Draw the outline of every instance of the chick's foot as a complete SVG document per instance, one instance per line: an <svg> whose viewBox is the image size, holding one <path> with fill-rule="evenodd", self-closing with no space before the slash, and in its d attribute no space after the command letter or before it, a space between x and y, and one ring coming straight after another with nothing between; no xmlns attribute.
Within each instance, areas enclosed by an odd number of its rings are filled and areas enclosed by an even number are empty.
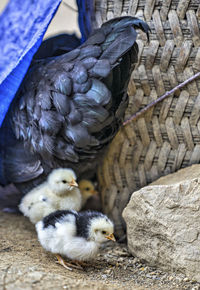
<svg viewBox="0 0 200 290"><path fill-rule="evenodd" d="M57 261L55 262L61 265L65 268L71 271L72 271L72 267L73 268L80 270L83 270L83 268L79 265L74 264L66 262L60 255L56 254Z"/></svg>

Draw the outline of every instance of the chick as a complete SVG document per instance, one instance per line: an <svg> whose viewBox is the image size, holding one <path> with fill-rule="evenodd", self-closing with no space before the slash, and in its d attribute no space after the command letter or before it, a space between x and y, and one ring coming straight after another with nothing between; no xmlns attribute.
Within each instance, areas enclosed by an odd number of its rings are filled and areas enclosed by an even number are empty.
<svg viewBox="0 0 200 290"><path fill-rule="evenodd" d="M90 181L85 179L83 179L78 183L79 187L82 197L82 207L86 204L87 200L91 197L98 194L98 193L95 189L95 188L94 184Z"/></svg>
<svg viewBox="0 0 200 290"><path fill-rule="evenodd" d="M100 197L98 193L99 192L95 190L95 186L94 185L91 181L84 179L79 182L79 188L81 192L82 198L82 209L84 210L88 210L88 209L97 211L101 211L102 210Z"/></svg>
<svg viewBox="0 0 200 290"><path fill-rule="evenodd" d="M32 223L36 223L49 214L57 210L65 209L80 210L82 202L82 198L76 182L76 176L73 170L65 168L59 168L54 170L48 175L47 181L38 186L25 195L21 201L19 208L22 213L29 218Z"/></svg>
<svg viewBox="0 0 200 290"><path fill-rule="evenodd" d="M79 262L82 261L87 261L95 257L97 254L101 243L102 243L108 240L116 241L113 234L114 230L114 226L112 221L105 215L99 212L91 211L79 212L67 210L60 210L52 213L36 224L36 229L39 241L44 249L55 254L60 264L69 269L72 269L67 266L73 266L73 265L65 262L60 255L66 256L68 258Z"/></svg>

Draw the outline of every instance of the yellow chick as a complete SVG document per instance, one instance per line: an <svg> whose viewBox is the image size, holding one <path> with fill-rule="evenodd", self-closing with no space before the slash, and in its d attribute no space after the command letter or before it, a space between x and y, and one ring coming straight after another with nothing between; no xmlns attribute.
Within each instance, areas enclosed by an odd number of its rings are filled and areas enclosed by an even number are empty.
<svg viewBox="0 0 200 290"><path fill-rule="evenodd" d="M35 224L49 214L57 210L73 210L80 211L82 204L82 197L80 191L76 182L76 176L73 170L66 168L59 168L53 170L49 175L46 181L32 190L24 196L20 203L19 208L22 213L29 218L31 222Z"/></svg>
<svg viewBox="0 0 200 290"><path fill-rule="evenodd" d="M78 185L82 196L82 207L84 207L88 199L93 196L98 194L98 193L95 189L94 185L91 181L84 179L82 179L79 183Z"/></svg>
<svg viewBox="0 0 200 290"><path fill-rule="evenodd" d="M81 192L82 198L82 209L84 210L88 210L88 209L92 210L101 211L102 210L101 206L101 202L100 197L98 193L98 191L96 191L94 185L91 181L83 179L79 183L79 188Z"/></svg>

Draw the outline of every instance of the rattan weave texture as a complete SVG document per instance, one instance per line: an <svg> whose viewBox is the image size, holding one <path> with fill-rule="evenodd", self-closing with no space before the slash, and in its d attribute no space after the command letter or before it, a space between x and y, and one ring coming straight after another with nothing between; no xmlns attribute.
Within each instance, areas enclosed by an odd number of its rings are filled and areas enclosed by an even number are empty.
<svg viewBox="0 0 200 290"><path fill-rule="evenodd" d="M137 120L122 128L114 139L99 169L98 177L101 190L104 210L115 222L118 237L124 233L125 227L121 214L133 192L162 176L200 161L200 78L185 87L163 101ZM112 0L95 0L96 18L95 26L99 26L108 19L122 15L134 15L143 19L148 23L151 29L150 41L149 45L141 32L138 42L140 50L138 66L132 75L129 87L129 106L126 112L126 119L139 110L166 92L193 75L200 70L200 0L167 0L163 1L153 0Z"/></svg>

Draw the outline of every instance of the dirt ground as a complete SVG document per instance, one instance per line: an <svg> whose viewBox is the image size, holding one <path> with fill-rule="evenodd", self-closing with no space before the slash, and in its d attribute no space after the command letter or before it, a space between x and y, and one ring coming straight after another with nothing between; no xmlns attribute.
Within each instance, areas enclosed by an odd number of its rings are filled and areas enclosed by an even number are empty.
<svg viewBox="0 0 200 290"><path fill-rule="evenodd" d="M167 273L153 269L139 262L137 258L132 257L128 252L125 244L119 244L110 242L102 248L96 260L83 270L76 270L70 271L55 262L56 260L52 254L46 252L40 245L33 225L24 217L19 215L0 213L0 289L4 290L33 289L96 289L100 290L115 289L189 289L193 290L200 289L200 284L193 281L189 281L183 274Z"/></svg>
<svg viewBox="0 0 200 290"><path fill-rule="evenodd" d="M182 274L172 273L167 273L148 267L129 254L126 245L110 243L103 247L95 262L82 271L78 270L70 271L55 263L56 259L53 255L44 251L38 242L36 233L33 225L23 216L10 214L0 213L0 290L37 289L55 289L81 289L93 290L122 289L156 289L180 289L189 289L193 290L200 289L200 284L190 280ZM46 35L50 35L62 31L66 26L66 18L67 20L67 31L78 33L77 22L76 24L77 13L70 11L62 3L60 8L54 19L50 25ZM8 0L0 0L0 12ZM74 6L75 0L65 1L72 6Z"/></svg>

